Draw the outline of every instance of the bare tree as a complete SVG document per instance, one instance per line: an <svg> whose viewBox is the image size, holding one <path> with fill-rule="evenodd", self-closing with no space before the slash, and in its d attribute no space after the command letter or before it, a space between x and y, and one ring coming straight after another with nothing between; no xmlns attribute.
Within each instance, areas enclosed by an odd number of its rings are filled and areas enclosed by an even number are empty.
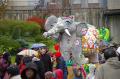
<svg viewBox="0 0 120 79"><path fill-rule="evenodd" d="M71 3L70 2L72 1L68 0L62 0L62 2L63 10L62 8L63 12L62 10L63 15L70 15L71 13Z"/></svg>
<svg viewBox="0 0 120 79"><path fill-rule="evenodd" d="M0 0L0 19L2 17L6 10L7 6L8 0Z"/></svg>

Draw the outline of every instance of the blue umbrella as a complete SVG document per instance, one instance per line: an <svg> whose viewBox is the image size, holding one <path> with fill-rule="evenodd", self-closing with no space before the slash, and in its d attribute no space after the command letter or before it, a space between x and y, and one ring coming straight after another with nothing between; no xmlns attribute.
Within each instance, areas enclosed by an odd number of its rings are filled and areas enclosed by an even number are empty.
<svg viewBox="0 0 120 79"><path fill-rule="evenodd" d="M35 43L37 44L33 44L31 47L32 49L37 48L46 47L46 45L42 43Z"/></svg>

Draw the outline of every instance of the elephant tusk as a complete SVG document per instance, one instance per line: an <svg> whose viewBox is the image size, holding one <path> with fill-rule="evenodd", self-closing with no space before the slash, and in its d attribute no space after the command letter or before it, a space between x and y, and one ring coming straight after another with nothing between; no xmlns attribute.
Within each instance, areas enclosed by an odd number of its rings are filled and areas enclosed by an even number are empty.
<svg viewBox="0 0 120 79"><path fill-rule="evenodd" d="M68 29L65 29L65 31L70 37L71 35Z"/></svg>
<svg viewBox="0 0 120 79"><path fill-rule="evenodd" d="M49 36L48 35L47 32L44 32L43 35L45 37Z"/></svg>

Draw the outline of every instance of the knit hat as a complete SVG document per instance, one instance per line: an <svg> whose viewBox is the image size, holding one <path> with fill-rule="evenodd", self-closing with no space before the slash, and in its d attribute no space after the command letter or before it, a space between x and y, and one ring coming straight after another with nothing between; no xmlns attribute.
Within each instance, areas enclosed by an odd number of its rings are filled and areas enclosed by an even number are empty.
<svg viewBox="0 0 120 79"><path fill-rule="evenodd" d="M13 76L18 75L19 75L19 70L18 66L12 65L7 68L7 72Z"/></svg>
<svg viewBox="0 0 120 79"><path fill-rule="evenodd" d="M61 56L61 52L56 52L55 54L56 58L62 57Z"/></svg>

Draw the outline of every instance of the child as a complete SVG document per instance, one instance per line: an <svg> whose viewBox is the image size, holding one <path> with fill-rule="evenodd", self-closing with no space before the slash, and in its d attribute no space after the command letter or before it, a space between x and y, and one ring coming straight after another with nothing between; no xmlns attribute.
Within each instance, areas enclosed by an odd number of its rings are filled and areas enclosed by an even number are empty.
<svg viewBox="0 0 120 79"><path fill-rule="evenodd" d="M73 78L76 79L83 79L81 71L79 67L75 65L73 68L73 72L75 77Z"/></svg>

